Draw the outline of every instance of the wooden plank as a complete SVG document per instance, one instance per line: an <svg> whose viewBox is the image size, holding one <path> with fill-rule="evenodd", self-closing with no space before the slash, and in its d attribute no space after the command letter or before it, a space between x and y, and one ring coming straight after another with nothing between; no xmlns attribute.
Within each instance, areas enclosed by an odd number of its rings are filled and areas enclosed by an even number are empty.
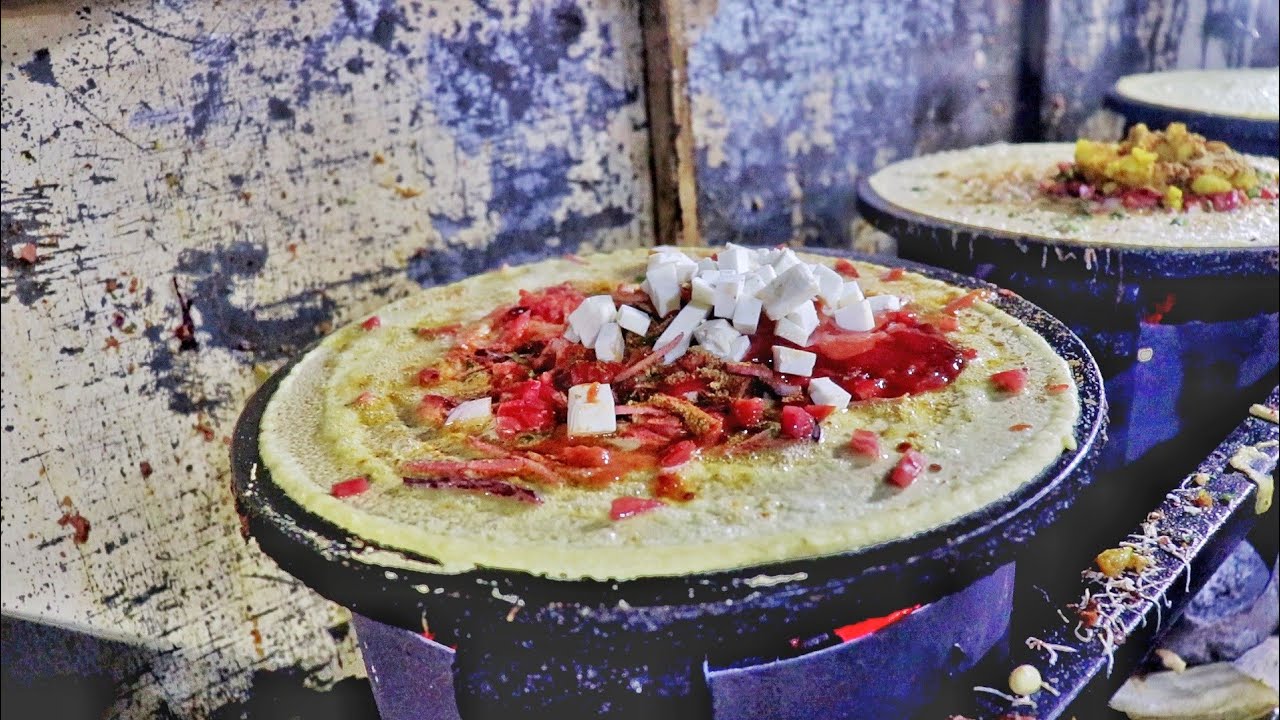
<svg viewBox="0 0 1280 720"><path fill-rule="evenodd" d="M697 207L698 198L694 150L694 132L689 94L684 15L684 3L677 0L655 0L641 3L645 59L645 70L652 158L655 234L658 244L703 245L699 231Z"/></svg>
<svg viewBox="0 0 1280 720"><path fill-rule="evenodd" d="M632 0L571 0L490 5L469 2L153 3L136 0L91 6L56 1L3 6L2 274L3 414L3 611L145 646L149 664L123 688L116 715L201 717L245 694L255 672L289 667L315 685L363 671L343 612L302 587L242 538L230 496L226 437L256 379L329 330L415 288L498 265L583 249L649 244L652 224L638 8ZM33 244L34 264L20 257Z"/></svg>
<svg viewBox="0 0 1280 720"><path fill-rule="evenodd" d="M1280 63L1280 42L1277 35L1280 10L1276 3L1217 0L1187 0L1114 3L1107 0L1053 0L1048 5L1047 31L1044 46L1043 105L1041 115L1045 140L1074 139L1082 134L1097 135L1120 131L1118 123L1097 111L1118 78L1127 74L1174 69L1244 67L1273 67Z"/></svg>

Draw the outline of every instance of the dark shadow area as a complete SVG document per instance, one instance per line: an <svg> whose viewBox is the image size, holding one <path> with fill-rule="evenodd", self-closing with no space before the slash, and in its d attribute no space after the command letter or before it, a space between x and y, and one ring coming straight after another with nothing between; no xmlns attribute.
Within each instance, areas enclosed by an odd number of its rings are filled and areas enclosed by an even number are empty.
<svg viewBox="0 0 1280 720"><path fill-rule="evenodd" d="M44 718L62 720L85 720L106 717L122 686L133 682L148 670L151 653L148 649L44 624L7 617L2 617L2 695L0 715L6 719ZM335 684L331 690L321 691L306 687L307 673L300 668L255 672L249 698L222 706L210 716L215 720L378 720L378 714L368 680L346 679ZM181 716L162 706L157 720L177 720Z"/></svg>

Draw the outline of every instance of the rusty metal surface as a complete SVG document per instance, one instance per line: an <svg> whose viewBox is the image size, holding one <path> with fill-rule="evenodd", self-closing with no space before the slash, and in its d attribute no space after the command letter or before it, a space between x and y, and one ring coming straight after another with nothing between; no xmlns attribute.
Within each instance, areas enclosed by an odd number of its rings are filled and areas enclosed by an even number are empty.
<svg viewBox="0 0 1280 720"><path fill-rule="evenodd" d="M243 695L255 671L296 667L314 684L363 671L342 611L303 588L242 538L229 491L226 436L258 376L331 328L417 286L450 280L488 267L589 247L632 246L649 242L651 223L638 7L628 0L574 0L504 4L362 2L264 3L7 3L3 10L3 278L3 611L145 646L149 659L124 685L116 715L199 717Z"/></svg>
<svg viewBox="0 0 1280 720"><path fill-rule="evenodd" d="M742 0L724 0L687 9L690 84L697 141L698 206L703 234L711 244L728 241L770 243L797 240L814 245L848 248L854 240L854 187L856 179L892 161L925 152L1012 137L1021 44L1022 5L1001 0L929 0L907 3L879 0L863 3Z"/></svg>
<svg viewBox="0 0 1280 720"><path fill-rule="evenodd" d="M1074 139L1081 134L1100 135L1119 131L1119 124L1096 111L1118 78L1134 73L1193 68L1274 67L1280 63L1280 41L1277 34L1280 5L1261 0L1140 0L1118 4L1109 0L1051 0L1046 14L1043 56L1042 115L1044 138L1049 140Z"/></svg>

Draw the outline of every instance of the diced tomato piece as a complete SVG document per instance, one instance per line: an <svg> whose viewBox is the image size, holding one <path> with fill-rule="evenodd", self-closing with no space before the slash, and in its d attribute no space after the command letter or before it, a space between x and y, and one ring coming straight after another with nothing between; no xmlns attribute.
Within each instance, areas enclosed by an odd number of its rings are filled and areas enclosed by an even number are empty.
<svg viewBox="0 0 1280 720"><path fill-rule="evenodd" d="M1234 190L1227 192L1217 193L1207 196L1215 211L1229 211L1238 208L1240 204L1240 193Z"/></svg>
<svg viewBox="0 0 1280 720"><path fill-rule="evenodd" d="M859 429L854 431L849 443L850 450L855 454L864 457L873 459L880 457L880 438L875 432L863 429Z"/></svg>
<svg viewBox="0 0 1280 720"><path fill-rule="evenodd" d="M514 361L506 361L496 363L490 367L493 388L502 388L528 380L530 372L528 368Z"/></svg>
<svg viewBox="0 0 1280 720"><path fill-rule="evenodd" d="M453 399L429 393L422 398L415 412L420 423L436 426L443 425L448 413L456 404Z"/></svg>
<svg viewBox="0 0 1280 720"><path fill-rule="evenodd" d="M1130 190L1123 193L1121 197L1122 204L1129 209L1148 209L1156 207L1159 203L1162 196L1155 192L1146 188L1142 188L1134 190Z"/></svg>
<svg viewBox="0 0 1280 720"><path fill-rule="evenodd" d="M559 459L567 464L578 467L594 468L605 467L611 462L610 454L607 448L592 446L567 446L558 453Z"/></svg>
<svg viewBox="0 0 1280 720"><path fill-rule="evenodd" d="M852 388L845 386L845 390L850 390L855 399L862 400L879 398L886 392L887 386L885 379L881 378L863 378L855 381Z"/></svg>
<svg viewBox="0 0 1280 720"><path fill-rule="evenodd" d="M361 323L361 327L368 332L381 326L380 318L376 315L368 318Z"/></svg>
<svg viewBox="0 0 1280 720"><path fill-rule="evenodd" d="M675 382L664 384L662 388L663 392L675 396L683 396L687 393L693 392L698 393L707 390L707 382L699 377L694 376L683 378Z"/></svg>
<svg viewBox="0 0 1280 720"><path fill-rule="evenodd" d="M905 274L905 269L898 267L890 269L883 277L882 280L888 282L900 280Z"/></svg>
<svg viewBox="0 0 1280 720"><path fill-rule="evenodd" d="M832 405L805 405L804 410L817 421L821 422L835 412L836 407Z"/></svg>
<svg viewBox="0 0 1280 720"><path fill-rule="evenodd" d="M743 428L749 428L757 426L762 422L765 404L763 398L744 398L733 400L730 407L730 416L736 426Z"/></svg>
<svg viewBox="0 0 1280 720"><path fill-rule="evenodd" d="M957 318L950 315L943 314L929 317L929 323L942 332L955 332L959 327L959 322Z"/></svg>
<svg viewBox="0 0 1280 720"><path fill-rule="evenodd" d="M834 270L841 275L850 278L858 278L859 274L854 264L850 260L841 258L837 260L834 266Z"/></svg>
<svg viewBox="0 0 1280 720"><path fill-rule="evenodd" d="M684 464L692 459L697 449L697 444L690 440L685 440L673 444L661 457L659 463L662 468L672 468Z"/></svg>
<svg viewBox="0 0 1280 720"><path fill-rule="evenodd" d="M520 400L500 402L497 407L495 424L499 435L508 436L524 432L535 432L550 431L556 425L556 416L554 411L544 404Z"/></svg>
<svg viewBox="0 0 1280 720"><path fill-rule="evenodd" d="M352 402L352 405L359 407L366 407L372 405L377 399L377 395L371 391L364 391L357 396Z"/></svg>
<svg viewBox="0 0 1280 720"><path fill-rule="evenodd" d="M919 451L912 449L905 452L891 472L888 479L891 484L901 488L907 488L925 468L925 458Z"/></svg>
<svg viewBox="0 0 1280 720"><path fill-rule="evenodd" d="M330 495L336 498L345 498L360 494L368 490L370 486L369 480L364 477L356 477L338 482L331 486Z"/></svg>
<svg viewBox="0 0 1280 720"><path fill-rule="evenodd" d="M417 382L419 386L428 387L438 384L441 378L441 372L435 368L424 368L417 373Z"/></svg>
<svg viewBox="0 0 1280 720"><path fill-rule="evenodd" d="M623 370L625 366L618 362L595 361L577 362L569 368L570 385L577 385L589 383L612 383L617 374Z"/></svg>
<svg viewBox="0 0 1280 720"><path fill-rule="evenodd" d="M965 294L948 302L943 308L943 312L949 315L954 315L961 310L967 309L975 305L977 301L985 299L986 291L982 290L973 290Z"/></svg>
<svg viewBox="0 0 1280 720"><path fill-rule="evenodd" d="M818 354L827 359L838 361L844 361L870 350L885 336L881 333L871 332L854 332L839 330L828 330L824 329L818 331L812 339L813 348Z"/></svg>
<svg viewBox="0 0 1280 720"><path fill-rule="evenodd" d="M529 308L529 314L538 319L550 322L563 324L568 316L585 299L584 295L567 283L532 292L521 289L520 294L519 307Z"/></svg>
<svg viewBox="0 0 1280 720"><path fill-rule="evenodd" d="M1266 200L1275 200L1278 196L1277 189L1273 188L1261 188L1259 191L1259 198Z"/></svg>
<svg viewBox="0 0 1280 720"><path fill-rule="evenodd" d="M783 436L795 439L804 439L811 438L817 426L814 417L799 406L787 406L782 409L781 416L781 432Z"/></svg>
<svg viewBox="0 0 1280 720"><path fill-rule="evenodd" d="M665 505L661 500L628 496L616 498L612 501L610 512L610 519L616 521L654 510Z"/></svg>
<svg viewBox="0 0 1280 720"><path fill-rule="evenodd" d="M1022 392L1025 388L1028 376L1028 371L1024 368L1017 368L996 373L991 376L991 381L997 389L1010 394L1017 394Z"/></svg>
<svg viewBox="0 0 1280 720"><path fill-rule="evenodd" d="M971 360L977 358L979 354L975 348L961 348L961 356L967 360Z"/></svg>

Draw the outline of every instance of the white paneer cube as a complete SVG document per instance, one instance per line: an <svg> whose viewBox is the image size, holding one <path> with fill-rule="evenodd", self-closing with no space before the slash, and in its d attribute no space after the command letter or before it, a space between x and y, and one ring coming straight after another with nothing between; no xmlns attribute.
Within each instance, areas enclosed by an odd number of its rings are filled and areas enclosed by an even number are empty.
<svg viewBox="0 0 1280 720"><path fill-rule="evenodd" d="M759 278L763 286L766 286L776 278L778 274L771 265L761 265L756 270L752 271L752 275Z"/></svg>
<svg viewBox="0 0 1280 720"><path fill-rule="evenodd" d="M871 309L874 314L879 314L883 312L894 312L901 309L903 302L898 296L892 295L878 295L865 298L870 305Z"/></svg>
<svg viewBox="0 0 1280 720"><path fill-rule="evenodd" d="M676 272L678 281L682 284L689 282L696 273L697 265L690 259L686 258L687 262L679 262L675 263Z"/></svg>
<svg viewBox="0 0 1280 720"><path fill-rule="evenodd" d="M806 264L795 264L772 281L757 296L762 300L765 313L773 320L781 319L804 303L813 299L817 292L819 285Z"/></svg>
<svg viewBox="0 0 1280 720"><path fill-rule="evenodd" d="M744 247L729 243L718 253L718 264L721 269L743 274L755 268L755 260L751 251Z"/></svg>
<svg viewBox="0 0 1280 720"><path fill-rule="evenodd" d="M794 322L789 317L778 320L775 326L775 335L802 347L808 347L810 344L810 338L813 331L808 331L802 328Z"/></svg>
<svg viewBox="0 0 1280 720"><path fill-rule="evenodd" d="M794 252L789 248L783 248L770 264L779 276L798 264L801 264L799 259Z"/></svg>
<svg viewBox="0 0 1280 720"><path fill-rule="evenodd" d="M846 390L829 378L823 377L811 380L808 386L809 397L813 404L820 405L834 406L838 411L847 408L852 396Z"/></svg>
<svg viewBox="0 0 1280 720"><path fill-rule="evenodd" d="M650 326L651 320L648 314L630 305L624 305L619 307L617 317L617 323L622 329L641 336L646 334Z"/></svg>
<svg viewBox="0 0 1280 720"><path fill-rule="evenodd" d="M851 280L844 283L837 306L842 307L845 305L864 300L865 298L859 284L856 280Z"/></svg>
<svg viewBox="0 0 1280 720"><path fill-rule="evenodd" d="M732 318L733 327L739 332L746 334L754 334L758 329L759 318L762 310L762 303L758 298L746 296L744 291L743 296L738 299Z"/></svg>
<svg viewBox="0 0 1280 720"><path fill-rule="evenodd" d="M736 302L742 290L744 281L740 275L723 270L721 277L715 288L714 297L714 313L716 317L727 318L732 317Z"/></svg>
<svg viewBox="0 0 1280 720"><path fill-rule="evenodd" d="M731 325L727 320L715 319L704 323L695 331L694 338L707 352L719 358L727 360L734 359L735 347L742 335L736 330Z"/></svg>
<svg viewBox="0 0 1280 720"><path fill-rule="evenodd" d="M843 306L833 315L837 325L846 330L860 332L868 332L874 329L875 321L871 306L866 300L859 300Z"/></svg>
<svg viewBox="0 0 1280 720"><path fill-rule="evenodd" d="M663 249L658 249L648 257L648 269L651 273L656 267L663 265L673 265L680 284L686 282L697 272L697 262L681 251L667 246L659 246Z"/></svg>
<svg viewBox="0 0 1280 720"><path fill-rule="evenodd" d="M807 333L810 333L817 329L820 321L814 303L810 301L802 304L786 316L784 319L789 320Z"/></svg>
<svg viewBox="0 0 1280 720"><path fill-rule="evenodd" d="M700 259L697 263L697 269L695 273L696 276L704 276L714 274L718 274L719 266L716 260L708 257Z"/></svg>
<svg viewBox="0 0 1280 720"><path fill-rule="evenodd" d="M646 276L645 289L648 294L656 312L659 317L664 317L679 308L681 297L681 283L678 278L675 265L671 263L664 263L650 268Z"/></svg>
<svg viewBox="0 0 1280 720"><path fill-rule="evenodd" d="M595 435L613 433L617 429L614 396L610 385L605 383L586 383L570 387L568 393L568 408L567 431L570 436L581 435Z"/></svg>
<svg viewBox="0 0 1280 720"><path fill-rule="evenodd" d="M823 264L815 264L811 266L813 274L819 285L818 295L826 308L833 309L839 306L842 295L844 282L842 277L832 269Z"/></svg>
<svg viewBox="0 0 1280 720"><path fill-rule="evenodd" d="M569 325L563 334L563 337L570 342L575 343L581 343L581 338L571 324Z"/></svg>
<svg viewBox="0 0 1280 720"><path fill-rule="evenodd" d="M746 358L751 346L751 338L741 334L734 342L731 354L727 359L732 361L739 362Z"/></svg>
<svg viewBox="0 0 1280 720"><path fill-rule="evenodd" d="M487 397L461 402L449 412L445 420L446 425L476 421L489 420L492 415L492 399Z"/></svg>
<svg viewBox="0 0 1280 720"><path fill-rule="evenodd" d="M763 266L771 263L781 254L782 250L778 248L755 248L752 252L754 258L757 264Z"/></svg>
<svg viewBox="0 0 1280 720"><path fill-rule="evenodd" d="M655 347L660 347L667 344L678 335L683 335L682 340L671 350L664 355L663 362L671 363L686 353L692 341L694 332L706 319L709 313L708 307L693 303L689 303L683 307L655 342Z"/></svg>
<svg viewBox="0 0 1280 720"><path fill-rule="evenodd" d="M593 347L598 333L603 325L616 320L616 308L611 297L607 295L598 295L586 298L568 317L569 325L576 333L583 344L589 347Z"/></svg>
<svg viewBox="0 0 1280 720"><path fill-rule="evenodd" d="M816 354L787 347L774 345L772 349L773 359L773 369L780 373L806 377L811 375L816 362Z"/></svg>
<svg viewBox="0 0 1280 720"><path fill-rule="evenodd" d="M691 281L691 302L703 305L712 306L715 302L715 294L718 283L719 276L718 272L714 275L710 277L695 276Z"/></svg>
<svg viewBox="0 0 1280 720"><path fill-rule="evenodd" d="M625 352L625 345L621 328L617 322L610 322L601 327L595 343L594 348L597 360L607 362L619 362L623 359Z"/></svg>

